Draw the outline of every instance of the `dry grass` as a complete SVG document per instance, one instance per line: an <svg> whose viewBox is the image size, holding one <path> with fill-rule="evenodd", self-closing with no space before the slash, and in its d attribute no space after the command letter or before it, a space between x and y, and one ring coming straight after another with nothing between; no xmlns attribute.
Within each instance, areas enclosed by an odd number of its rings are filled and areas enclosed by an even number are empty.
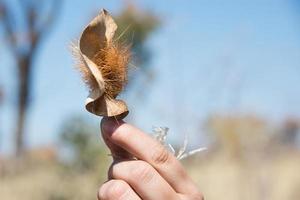
<svg viewBox="0 0 300 200"><path fill-rule="evenodd" d="M12 200L35 200L59 200L72 199L76 200L83 199L95 199L95 195L97 190L97 183L94 176L90 174L77 174L73 176L67 176L62 174L57 169L45 167L44 168L28 171L17 176L11 177L7 177L1 180L0 187L0 195L1 199Z"/></svg>
<svg viewBox="0 0 300 200"><path fill-rule="evenodd" d="M83 171L78 171L57 162L40 161L25 161L22 165L22 167L14 170L14 174L10 169L3 171L7 173L2 173L0 179L0 199L11 200L69 200L96 199L96 193L99 186L106 178L106 174L105 171L108 166L108 159L104 159L103 162L99 163L97 170Z"/></svg>
<svg viewBox="0 0 300 200"><path fill-rule="evenodd" d="M242 160L230 158L221 154L216 155L209 159L196 162L192 165L187 165L190 175L195 179L201 190L205 194L206 199L215 200L227 199L234 200L280 200L284 199L289 200L300 200L300 194L299 190L300 186L300 174L298 173L300 165L300 160L299 153L291 153L282 154L270 159L267 158L262 160Z"/></svg>
<svg viewBox="0 0 300 200"><path fill-rule="evenodd" d="M280 200L284 199L289 200L300 200L300 175L299 171L300 163L300 157L298 152L290 151L286 151L267 159L240 159L229 157L222 152L216 153L210 153L189 159L184 164L190 174L197 183L207 199L214 200L228 199L233 200ZM105 179L106 175L106 171L109 161L106 159L105 163L99 164L103 166L95 171L90 171L85 173L81 173L64 169L57 163L47 164L38 164L24 169L21 173L2 176L0 180L0 199L11 200L68 200L96 199L96 193L99 186Z"/></svg>

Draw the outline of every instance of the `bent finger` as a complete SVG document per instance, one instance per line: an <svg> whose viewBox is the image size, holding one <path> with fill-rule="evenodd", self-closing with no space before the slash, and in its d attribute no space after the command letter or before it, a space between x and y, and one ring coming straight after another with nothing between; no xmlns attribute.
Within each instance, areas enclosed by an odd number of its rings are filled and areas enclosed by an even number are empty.
<svg viewBox="0 0 300 200"><path fill-rule="evenodd" d="M111 168L112 177L116 179L121 179L128 183L136 192L143 200L149 200L166 199L175 200L179 199L178 195L174 190L160 175L151 165L143 161L139 160L135 160L131 161L125 161L114 164Z"/></svg>
<svg viewBox="0 0 300 200"><path fill-rule="evenodd" d="M183 193L192 194L198 192L197 187L186 173L179 161L169 152L157 141L148 135L144 133L138 129L132 126L121 121L115 122L114 120L104 119L102 123L102 129L104 137L113 144L122 148L137 158L143 160L152 165L167 182L174 188L176 192L185 194Z"/></svg>

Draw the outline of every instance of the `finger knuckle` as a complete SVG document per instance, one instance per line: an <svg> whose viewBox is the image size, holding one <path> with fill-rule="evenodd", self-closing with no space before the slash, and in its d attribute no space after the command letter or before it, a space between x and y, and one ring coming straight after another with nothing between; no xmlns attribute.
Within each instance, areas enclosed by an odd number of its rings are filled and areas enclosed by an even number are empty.
<svg viewBox="0 0 300 200"><path fill-rule="evenodd" d="M159 165L165 164L169 162L170 161L170 157L171 157L169 152L160 144L158 144L154 149L154 151L152 155L152 158L151 158L154 163L154 164Z"/></svg>
<svg viewBox="0 0 300 200"><path fill-rule="evenodd" d="M124 181L120 180L114 180L105 184L99 189L98 196L99 199L113 199L118 200L122 198L129 192L129 188L127 184Z"/></svg>
<svg viewBox="0 0 300 200"><path fill-rule="evenodd" d="M137 181L143 183L147 183L151 181L155 174L153 169L152 166L147 163L143 161L136 161L135 165L132 171L131 172L131 178L135 180L133 181Z"/></svg>

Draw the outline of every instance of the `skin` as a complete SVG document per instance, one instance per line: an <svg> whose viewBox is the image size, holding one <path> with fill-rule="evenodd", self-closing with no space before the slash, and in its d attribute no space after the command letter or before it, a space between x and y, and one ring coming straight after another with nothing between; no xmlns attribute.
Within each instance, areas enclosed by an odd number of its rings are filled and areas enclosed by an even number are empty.
<svg viewBox="0 0 300 200"><path fill-rule="evenodd" d="M114 160L109 170L108 174L109 180L102 185L98 192L98 199L101 200L204 200L203 196L199 191L196 185L188 175L178 160L170 153L157 141L137 128L122 121L117 121L114 119L104 118L101 123L102 136L106 144L109 148L113 156Z"/></svg>

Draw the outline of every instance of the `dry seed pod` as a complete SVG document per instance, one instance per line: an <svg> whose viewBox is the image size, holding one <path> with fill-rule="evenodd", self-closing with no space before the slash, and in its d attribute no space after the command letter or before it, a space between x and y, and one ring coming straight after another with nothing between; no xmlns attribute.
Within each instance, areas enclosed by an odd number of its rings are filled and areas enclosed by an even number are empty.
<svg viewBox="0 0 300 200"><path fill-rule="evenodd" d="M102 10L98 16L92 20L84 30L79 41L79 48L77 48L77 56L79 59L79 69L85 82L90 89L90 93L86 101L86 109L90 112L98 116L117 117L124 118L128 113L128 109L126 104L124 101L116 99L117 95L123 90L127 80L127 70L130 54L130 49L126 46L117 43L113 39L117 26L112 18L106 10Z"/></svg>

